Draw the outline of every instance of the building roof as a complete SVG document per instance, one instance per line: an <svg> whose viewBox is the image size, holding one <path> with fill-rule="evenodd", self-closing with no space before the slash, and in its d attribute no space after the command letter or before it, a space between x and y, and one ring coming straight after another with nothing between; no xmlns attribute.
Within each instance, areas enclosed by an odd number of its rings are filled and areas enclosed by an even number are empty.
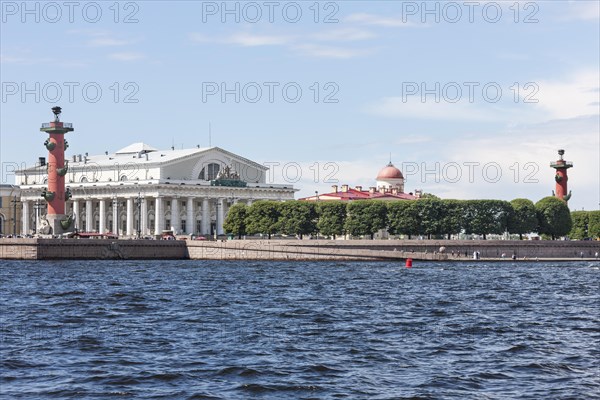
<svg viewBox="0 0 600 400"><path fill-rule="evenodd" d="M142 142L138 142L127 146L117 151L115 154L129 154L146 153L155 151L159 150Z"/></svg>
<svg viewBox="0 0 600 400"><path fill-rule="evenodd" d="M401 171L397 168L390 162L387 166L380 170L376 178L379 181L391 179L403 179L403 176Z"/></svg>
<svg viewBox="0 0 600 400"><path fill-rule="evenodd" d="M202 148L179 149L157 150L147 144L139 142L128 146L112 154L108 153L97 155L79 155L73 154L65 157L71 169L84 168L93 165L100 168L105 167L113 167L116 165L126 165L139 164L143 165L156 164L166 164L214 150L222 153L236 160L243 162L260 170L267 171L268 168L260 164L225 150L218 147ZM35 171L41 169L45 169L45 167L35 166L20 171Z"/></svg>
<svg viewBox="0 0 600 400"><path fill-rule="evenodd" d="M387 200L414 200L419 197L409 193L395 193L388 190L383 193L380 191L361 190L349 188L345 191L343 190L320 194L300 199L298 200L313 201L319 200L326 201L334 200L343 201L364 200L368 199Z"/></svg>

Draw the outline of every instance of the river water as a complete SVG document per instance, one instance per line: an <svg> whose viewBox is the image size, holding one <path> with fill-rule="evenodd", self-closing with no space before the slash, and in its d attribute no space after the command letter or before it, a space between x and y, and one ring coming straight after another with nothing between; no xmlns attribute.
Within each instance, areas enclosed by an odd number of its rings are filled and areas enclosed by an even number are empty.
<svg viewBox="0 0 600 400"><path fill-rule="evenodd" d="M550 263L416 263L411 270L398 263L321 262L115 261L2 261L0 268L0 398L44 399L48 398L233 399L263 398L276 399L589 399L600 398L600 264L596 262Z"/></svg>

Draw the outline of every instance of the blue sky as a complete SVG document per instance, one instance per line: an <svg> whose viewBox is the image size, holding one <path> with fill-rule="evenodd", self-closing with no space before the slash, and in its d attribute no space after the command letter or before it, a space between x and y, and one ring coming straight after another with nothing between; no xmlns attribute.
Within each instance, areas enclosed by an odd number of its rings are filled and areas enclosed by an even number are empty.
<svg viewBox="0 0 600 400"><path fill-rule="evenodd" d="M182 1L88 2L26 2L1 1L0 77L2 82L0 140L3 183L11 183L13 165L30 165L45 153L39 125L51 119L50 107L63 106L63 120L74 123L76 131L68 137L73 153L114 151L139 140L159 148L207 146L209 122L213 144L272 167L272 182L290 182L300 189L298 197L329 191L331 184L373 185L376 174L390 159L405 172L407 192L418 188L445 198L529 198L536 201L552 192L554 171L548 166L562 147L575 166L570 172L571 209L598 209L600 202L600 31L600 10L597 1L424 2L391 1L219 2Z"/></svg>

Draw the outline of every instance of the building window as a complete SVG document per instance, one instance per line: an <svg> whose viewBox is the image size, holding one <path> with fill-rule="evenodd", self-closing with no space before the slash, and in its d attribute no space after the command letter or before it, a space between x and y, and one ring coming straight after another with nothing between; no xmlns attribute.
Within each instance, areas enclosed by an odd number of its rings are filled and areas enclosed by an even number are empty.
<svg viewBox="0 0 600 400"><path fill-rule="evenodd" d="M170 201L166 201L166 206L169 207L171 206L171 202Z"/></svg>
<svg viewBox="0 0 600 400"><path fill-rule="evenodd" d="M202 231L201 228L201 222L202 221L198 220L196 222L196 232L198 232L198 233Z"/></svg>
<svg viewBox="0 0 600 400"><path fill-rule="evenodd" d="M187 232L186 227L186 220L181 220L181 231L183 232Z"/></svg>
<svg viewBox="0 0 600 400"><path fill-rule="evenodd" d="M166 225L165 229L170 230L171 226L171 220L169 219L166 220Z"/></svg>
<svg viewBox="0 0 600 400"><path fill-rule="evenodd" d="M211 163L202 169L199 175L198 179L203 180L214 180L217 176L218 173L220 169L220 165L216 163Z"/></svg>
<svg viewBox="0 0 600 400"><path fill-rule="evenodd" d="M1 214L0 217L0 234L4 234L4 218Z"/></svg>
<svg viewBox="0 0 600 400"><path fill-rule="evenodd" d="M4 207L3 206L3 199L4 198L0 197L0 208Z"/></svg>

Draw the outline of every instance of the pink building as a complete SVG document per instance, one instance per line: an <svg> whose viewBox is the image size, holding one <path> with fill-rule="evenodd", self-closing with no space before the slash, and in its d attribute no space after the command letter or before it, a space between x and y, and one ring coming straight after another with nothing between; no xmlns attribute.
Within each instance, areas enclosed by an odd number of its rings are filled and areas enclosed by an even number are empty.
<svg viewBox="0 0 600 400"><path fill-rule="evenodd" d="M372 199L392 201L403 200L415 200L420 197L421 191L417 190L413 193L404 193L404 178L402 172L390 162L387 166L380 170L376 178L376 186L372 186L367 189L363 189L363 186L356 186L352 188L347 184L343 184L339 189L337 184L332 186L333 191L329 193L325 193L300 199L306 201L347 201Z"/></svg>

